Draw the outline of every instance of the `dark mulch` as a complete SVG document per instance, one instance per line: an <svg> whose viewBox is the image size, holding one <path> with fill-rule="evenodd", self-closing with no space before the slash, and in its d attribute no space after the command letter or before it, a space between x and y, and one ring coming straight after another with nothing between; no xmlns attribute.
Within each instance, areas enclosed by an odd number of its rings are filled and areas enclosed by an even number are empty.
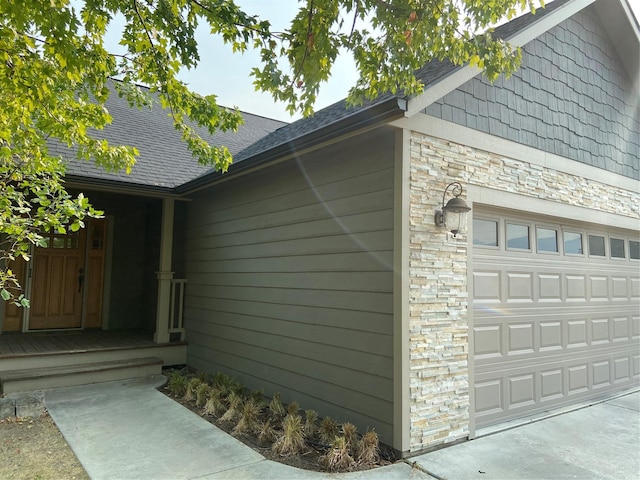
<svg viewBox="0 0 640 480"><path fill-rule="evenodd" d="M171 395L166 386L162 391L168 396L227 433L233 436L268 459L301 469L323 472L329 471L320 463L320 458L327 453L329 446L315 441L306 441L306 449L298 455L284 457L274 452L269 444L264 444L254 435L238 435L231 433L236 423L223 421L212 415L205 415L202 408L196 406L195 401L186 401L181 396L177 398ZM380 444L380 459L377 463L364 465L357 464L343 472L368 470L393 463L398 460L393 449L385 444Z"/></svg>

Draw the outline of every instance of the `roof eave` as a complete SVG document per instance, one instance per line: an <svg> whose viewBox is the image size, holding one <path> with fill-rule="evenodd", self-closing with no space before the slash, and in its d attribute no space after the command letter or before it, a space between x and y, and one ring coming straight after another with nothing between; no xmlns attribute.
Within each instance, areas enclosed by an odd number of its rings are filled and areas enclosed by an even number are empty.
<svg viewBox="0 0 640 480"><path fill-rule="evenodd" d="M177 198L181 195L177 194L174 187L168 187L140 184L107 179L103 179L92 177L87 177L76 175L65 175L65 185L70 188L79 189L86 189L90 190L147 197L164 198Z"/></svg>
<svg viewBox="0 0 640 480"><path fill-rule="evenodd" d="M296 152L307 150L327 142L332 142L361 130L365 130L388 123L403 116L407 106L406 99L399 97L390 97L389 99L359 110L354 114L311 132L283 143L233 164L226 173L217 172L211 172L177 187L174 192L182 195L189 194L206 187L213 183L220 181L224 177L231 177L248 170L256 168L268 163L277 161L289 156Z"/></svg>

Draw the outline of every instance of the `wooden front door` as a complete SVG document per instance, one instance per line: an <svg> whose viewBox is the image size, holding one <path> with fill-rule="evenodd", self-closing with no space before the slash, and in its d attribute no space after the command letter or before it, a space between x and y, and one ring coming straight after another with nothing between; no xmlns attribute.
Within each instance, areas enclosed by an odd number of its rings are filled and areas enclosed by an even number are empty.
<svg viewBox="0 0 640 480"><path fill-rule="evenodd" d="M51 233L46 236L46 247L36 249L29 264L20 259L10 265L24 288L27 284L27 270L31 268L31 288L27 294L31 306L26 312L28 318L27 329L32 330L76 328L100 328L102 324L102 317L106 238L106 219L91 219L86 229L64 235ZM4 301L4 318L1 331L10 332L18 332L23 330L23 309Z"/></svg>
<svg viewBox="0 0 640 480"><path fill-rule="evenodd" d="M49 233L46 237L46 246L36 249L33 259L33 266L31 296L31 305L29 315L29 330L45 329L78 328L82 327L82 315L83 293L85 276L86 229L66 234Z"/></svg>

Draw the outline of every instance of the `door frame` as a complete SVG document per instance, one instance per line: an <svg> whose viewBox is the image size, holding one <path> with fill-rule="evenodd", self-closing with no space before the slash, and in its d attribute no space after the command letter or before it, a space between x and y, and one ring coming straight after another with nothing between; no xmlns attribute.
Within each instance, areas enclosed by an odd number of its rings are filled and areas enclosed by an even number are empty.
<svg viewBox="0 0 640 480"><path fill-rule="evenodd" d="M97 221L103 225L102 232L102 259L101 272L97 274L102 276L99 282L98 292L100 301L99 310L100 321L98 325L91 325L95 328L105 328L108 309L105 304L108 299L108 283L111 258L112 235L110 233L113 223L106 218L95 220L90 218L85 227L86 233L85 237L84 268L84 286L81 299L80 326L67 328L46 328L30 329L30 308L21 308L20 317L20 329L15 331L21 333L51 331L68 331L85 329L87 324L87 305L88 301L90 276L95 275L88 266L91 254L92 233ZM35 266L35 246L31 245L29 251L31 261L27 262L24 271L24 278L20 279L26 298L33 298L33 273ZM0 335L5 322L7 305L5 301L4 306L0 305Z"/></svg>

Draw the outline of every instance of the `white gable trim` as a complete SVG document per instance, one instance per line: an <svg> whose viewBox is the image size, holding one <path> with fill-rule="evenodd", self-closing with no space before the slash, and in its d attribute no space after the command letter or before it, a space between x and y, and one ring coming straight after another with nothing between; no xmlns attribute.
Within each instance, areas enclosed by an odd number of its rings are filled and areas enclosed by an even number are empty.
<svg viewBox="0 0 640 480"><path fill-rule="evenodd" d="M481 72L477 67L464 66L432 85L426 85L424 93L408 100L408 107L405 116L410 117L423 110L431 104L470 80ZM507 39L514 46L521 47L528 43L596 1L597 0L573 0L564 5L511 37Z"/></svg>
<svg viewBox="0 0 640 480"><path fill-rule="evenodd" d="M576 14L596 1L597 0L575 0L560 7L549 15L544 17L539 21L534 23L529 27L519 32L507 40L512 44L521 47L532 41L545 33L560 23Z"/></svg>

